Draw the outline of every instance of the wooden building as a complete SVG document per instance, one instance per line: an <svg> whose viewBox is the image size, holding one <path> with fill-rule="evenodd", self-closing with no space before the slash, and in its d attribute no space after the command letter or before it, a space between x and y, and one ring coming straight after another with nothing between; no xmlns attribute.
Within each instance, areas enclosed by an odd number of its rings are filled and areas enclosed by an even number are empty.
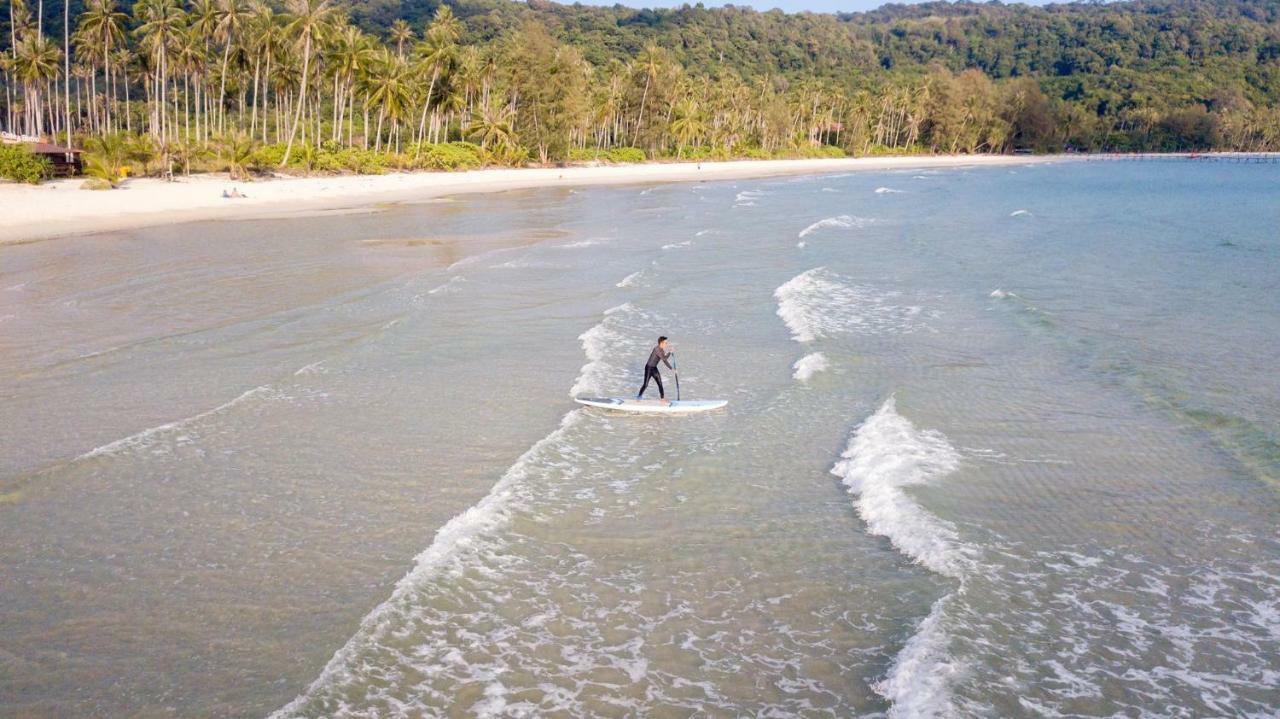
<svg viewBox="0 0 1280 719"><path fill-rule="evenodd" d="M55 177L71 177L83 175L82 150L43 142L26 143L27 147L36 155L45 157L51 163Z"/></svg>
<svg viewBox="0 0 1280 719"><path fill-rule="evenodd" d="M70 177L83 175L82 150L44 142L35 137L16 135L9 133L0 133L0 142L7 144L18 144L27 147L32 153L47 159L53 167L53 174L57 177Z"/></svg>

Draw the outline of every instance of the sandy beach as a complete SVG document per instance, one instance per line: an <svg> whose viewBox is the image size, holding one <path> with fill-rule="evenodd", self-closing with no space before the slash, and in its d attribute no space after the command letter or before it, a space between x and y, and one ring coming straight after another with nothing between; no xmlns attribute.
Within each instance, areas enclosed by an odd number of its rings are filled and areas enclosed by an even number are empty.
<svg viewBox="0 0 1280 719"><path fill-rule="evenodd" d="M81 191L82 179L59 180L36 186L0 183L0 244L31 241L87 233L210 219L244 219L307 214L376 203L426 199L450 195L557 186L578 186L725 180L787 175L904 169L1039 163L1063 159L1057 156L1011 156L967 155L688 163L654 163L635 165L525 169L489 169L462 172L402 173L373 176L338 176L260 179L251 182L233 181L221 174L180 177L171 183L156 179L133 179L114 191ZM236 188L246 197L226 200L221 193Z"/></svg>

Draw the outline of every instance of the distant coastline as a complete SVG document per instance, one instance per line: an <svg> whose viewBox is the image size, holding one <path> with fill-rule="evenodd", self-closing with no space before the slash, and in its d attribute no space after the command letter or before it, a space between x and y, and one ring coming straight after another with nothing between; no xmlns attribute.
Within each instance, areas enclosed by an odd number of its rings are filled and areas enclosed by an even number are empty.
<svg viewBox="0 0 1280 719"><path fill-rule="evenodd" d="M1068 155L913 155L832 159L649 163L551 168L489 169L450 172L429 172L309 177L280 177L250 182L232 180L225 174L194 175L169 181L152 178L129 180L118 190L83 191L81 179L60 180L36 186L0 183L0 244L203 220L231 220L312 215L388 203L425 200L454 195L523 189L679 182L717 181L775 176L909 169L997 166L1081 160L1086 156ZM237 190L243 197L229 200L222 195Z"/></svg>

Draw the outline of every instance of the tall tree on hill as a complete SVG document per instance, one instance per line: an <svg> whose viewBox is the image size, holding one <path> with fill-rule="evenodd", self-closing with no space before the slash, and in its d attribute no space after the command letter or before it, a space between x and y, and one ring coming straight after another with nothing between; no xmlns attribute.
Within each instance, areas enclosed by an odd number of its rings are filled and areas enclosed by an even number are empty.
<svg viewBox="0 0 1280 719"><path fill-rule="evenodd" d="M102 63L105 98L101 125L109 132L114 130L111 86L112 82L112 65L111 61L116 45L125 43L124 23L127 19L126 15L118 10L115 0L89 0L85 13L80 16L77 34L85 40L87 45L92 45L94 49L93 53ZM91 74L90 78L93 89L92 94L96 97L96 74Z"/></svg>
<svg viewBox="0 0 1280 719"><path fill-rule="evenodd" d="M295 112L286 147L280 167L287 166L302 116L309 87L310 65L315 40L324 33L336 12L330 0L289 0L288 8L293 18L287 26L287 32L294 37L297 44L302 48L303 61Z"/></svg>
<svg viewBox="0 0 1280 719"><path fill-rule="evenodd" d="M223 42L223 48L218 105L218 125L220 133L225 133L225 100L228 65L233 45L238 41L238 37L243 27L250 17L250 11L241 0L220 0L217 12L216 37Z"/></svg>
<svg viewBox="0 0 1280 719"><path fill-rule="evenodd" d="M461 31L461 25L449 7L442 4L438 9L425 34L425 40L419 47L417 52L420 59L420 67L429 72L431 78L423 98L421 119L419 123L417 142L419 153L422 144L426 139L426 126L428 113L432 111L436 87L442 74L450 69L456 58L456 43ZM435 116L432 112L432 127L435 127ZM415 160L419 157L416 151Z"/></svg>
<svg viewBox="0 0 1280 719"><path fill-rule="evenodd" d="M45 111L43 90L51 85L58 76L60 55L56 46L47 38L40 34L30 33L25 37L20 39L16 51L15 74L24 86L25 132L39 137L45 133Z"/></svg>

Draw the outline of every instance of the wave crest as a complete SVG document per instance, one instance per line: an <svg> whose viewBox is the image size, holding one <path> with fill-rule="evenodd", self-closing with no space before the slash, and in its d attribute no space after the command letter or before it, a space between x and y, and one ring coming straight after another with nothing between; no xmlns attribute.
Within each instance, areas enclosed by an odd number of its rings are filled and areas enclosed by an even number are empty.
<svg viewBox="0 0 1280 719"><path fill-rule="evenodd" d="M777 315L783 319L796 342L806 343L836 334L852 332L867 334L914 331L919 323L920 307L898 305L891 302L894 294L851 284L843 277L820 267L801 273L776 289L774 295L778 302Z"/></svg>

